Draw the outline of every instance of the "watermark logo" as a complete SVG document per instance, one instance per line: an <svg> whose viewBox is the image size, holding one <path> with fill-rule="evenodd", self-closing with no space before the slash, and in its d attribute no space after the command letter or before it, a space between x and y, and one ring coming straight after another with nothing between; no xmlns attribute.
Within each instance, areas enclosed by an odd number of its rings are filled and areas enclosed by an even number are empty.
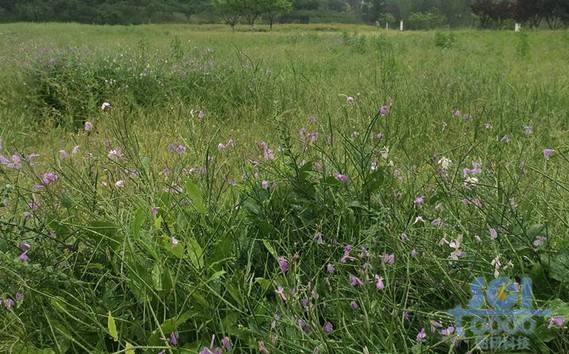
<svg viewBox="0 0 569 354"><path fill-rule="evenodd" d="M533 309L533 296L531 279L526 277L522 278L521 284L508 278L503 277L487 282L483 277L478 277L471 284L471 298L466 309L458 306L448 311L455 319L457 336L462 336L469 330L475 337L476 347L481 350L518 350L529 349L529 335L536 330L536 317L551 317L551 310Z"/></svg>

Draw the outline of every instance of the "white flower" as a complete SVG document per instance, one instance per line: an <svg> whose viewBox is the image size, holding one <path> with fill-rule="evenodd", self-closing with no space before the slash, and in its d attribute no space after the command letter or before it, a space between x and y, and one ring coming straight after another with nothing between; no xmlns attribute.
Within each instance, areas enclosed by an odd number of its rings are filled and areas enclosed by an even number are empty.
<svg viewBox="0 0 569 354"><path fill-rule="evenodd" d="M109 111L112 107L112 105L108 102L103 102L101 106L101 110L104 111Z"/></svg>
<svg viewBox="0 0 569 354"><path fill-rule="evenodd" d="M444 170L448 170L448 169L452 163L453 162L449 159L445 157L442 157L438 162L439 166Z"/></svg>
<svg viewBox="0 0 569 354"><path fill-rule="evenodd" d="M466 177L464 182L464 186L469 189L476 186L479 182L479 180L475 177L469 176L467 177Z"/></svg>
<svg viewBox="0 0 569 354"><path fill-rule="evenodd" d="M125 181L123 180L119 180L115 183L115 187L118 188L124 188L125 185Z"/></svg>

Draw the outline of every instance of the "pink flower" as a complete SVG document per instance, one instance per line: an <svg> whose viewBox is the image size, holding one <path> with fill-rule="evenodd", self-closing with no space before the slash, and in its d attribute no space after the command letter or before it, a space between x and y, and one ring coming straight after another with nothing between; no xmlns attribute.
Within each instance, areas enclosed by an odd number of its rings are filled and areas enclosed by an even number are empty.
<svg viewBox="0 0 569 354"><path fill-rule="evenodd" d="M417 196L414 201L414 204L416 208L421 208L423 206L424 202L424 197L422 196Z"/></svg>
<svg viewBox="0 0 569 354"><path fill-rule="evenodd" d="M49 185L58 181L59 177L56 173L52 172L45 172L41 177L42 184L45 186Z"/></svg>
<svg viewBox="0 0 569 354"><path fill-rule="evenodd" d="M333 264L329 263L328 263L326 267L327 272L330 273L334 273L336 269Z"/></svg>
<svg viewBox="0 0 569 354"><path fill-rule="evenodd" d="M416 341L421 343L424 342L425 342L427 336L424 328L421 328L421 329L418 333L416 337Z"/></svg>
<svg viewBox="0 0 569 354"><path fill-rule="evenodd" d="M107 157L111 160L116 161L122 158L123 156L121 149L113 149L109 151Z"/></svg>
<svg viewBox="0 0 569 354"><path fill-rule="evenodd" d="M273 151L271 150L266 142L263 141L258 144L261 149L263 154L263 158L266 160L274 160L275 157Z"/></svg>
<svg viewBox="0 0 569 354"><path fill-rule="evenodd" d="M552 157L555 151L555 150L547 148L543 150L543 154L545 159L548 160Z"/></svg>
<svg viewBox="0 0 569 354"><path fill-rule="evenodd" d="M337 173L335 176L336 180L344 184L348 182L348 176L343 174Z"/></svg>
<svg viewBox="0 0 569 354"><path fill-rule="evenodd" d="M563 318L558 316L554 316L556 317L551 317L548 326L548 328L556 327L557 328L563 328L565 322Z"/></svg>
<svg viewBox="0 0 569 354"><path fill-rule="evenodd" d="M382 260L384 264L391 265L393 265L395 262L395 256L394 254L390 254L384 253L382 256Z"/></svg>
<svg viewBox="0 0 569 354"><path fill-rule="evenodd" d="M334 328L331 322L328 321L327 320L323 326L323 331L327 334L329 334L333 332Z"/></svg>
<svg viewBox="0 0 569 354"><path fill-rule="evenodd" d="M354 260L355 258L350 256L350 252L352 251L352 246L350 245L346 245L343 250L343 255L340 260L341 263L345 263L348 261Z"/></svg>
<svg viewBox="0 0 569 354"><path fill-rule="evenodd" d="M383 290L385 287L383 280L384 280L383 277L382 277L377 274L375 275L376 287L379 290Z"/></svg>
<svg viewBox="0 0 569 354"><path fill-rule="evenodd" d="M456 329L452 326L449 326L449 327L442 330L441 331L441 335L445 336L449 336L453 334L455 330Z"/></svg>
<svg viewBox="0 0 569 354"><path fill-rule="evenodd" d="M497 230L493 228L492 227L489 231L490 237L492 240L496 240L498 236Z"/></svg>
<svg viewBox="0 0 569 354"><path fill-rule="evenodd" d="M279 286L275 291L278 296L282 299L282 301L286 302L287 301L287 297L285 293L285 291L283 287Z"/></svg>
<svg viewBox="0 0 569 354"><path fill-rule="evenodd" d="M350 284L355 287L362 287L364 284L361 279L353 275L350 275Z"/></svg>
<svg viewBox="0 0 569 354"><path fill-rule="evenodd" d="M278 258L278 260L279 266L281 271L285 274L288 272L289 268L289 263L287 259L284 257L282 256Z"/></svg>

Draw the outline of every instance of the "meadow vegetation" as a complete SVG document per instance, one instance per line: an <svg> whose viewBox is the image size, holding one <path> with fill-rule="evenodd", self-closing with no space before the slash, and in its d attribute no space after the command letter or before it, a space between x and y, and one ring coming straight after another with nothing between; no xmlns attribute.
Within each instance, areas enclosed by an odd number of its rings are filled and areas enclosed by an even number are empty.
<svg viewBox="0 0 569 354"><path fill-rule="evenodd" d="M186 352L215 353L424 353L475 352L471 333L459 338L448 310L468 303L473 278L532 278L535 308L550 308L553 316L538 319L528 352L569 352L566 322L569 317L569 182L568 138L569 130L569 32L563 31L514 33L502 31L400 32L355 25L281 25L270 32L232 31L224 26L149 25L129 27L21 23L0 25L0 351L32 353L86 352L167 353Z"/></svg>

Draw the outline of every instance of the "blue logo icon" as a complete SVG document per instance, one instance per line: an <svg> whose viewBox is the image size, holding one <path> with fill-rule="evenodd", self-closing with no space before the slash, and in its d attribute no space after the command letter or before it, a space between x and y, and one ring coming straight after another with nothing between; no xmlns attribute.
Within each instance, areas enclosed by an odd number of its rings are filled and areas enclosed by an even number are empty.
<svg viewBox="0 0 569 354"><path fill-rule="evenodd" d="M529 343L528 335L534 332L536 328L536 322L535 317L551 317L551 310L533 309L533 296L531 279L526 277L522 278L521 284L508 278L503 277L492 280L488 283L484 278L478 277L471 284L471 297L467 308L457 307L448 311L455 319L457 336L463 336L468 329L476 338L476 348L483 350L515 350L528 349ZM466 321L470 326L464 326Z"/></svg>

